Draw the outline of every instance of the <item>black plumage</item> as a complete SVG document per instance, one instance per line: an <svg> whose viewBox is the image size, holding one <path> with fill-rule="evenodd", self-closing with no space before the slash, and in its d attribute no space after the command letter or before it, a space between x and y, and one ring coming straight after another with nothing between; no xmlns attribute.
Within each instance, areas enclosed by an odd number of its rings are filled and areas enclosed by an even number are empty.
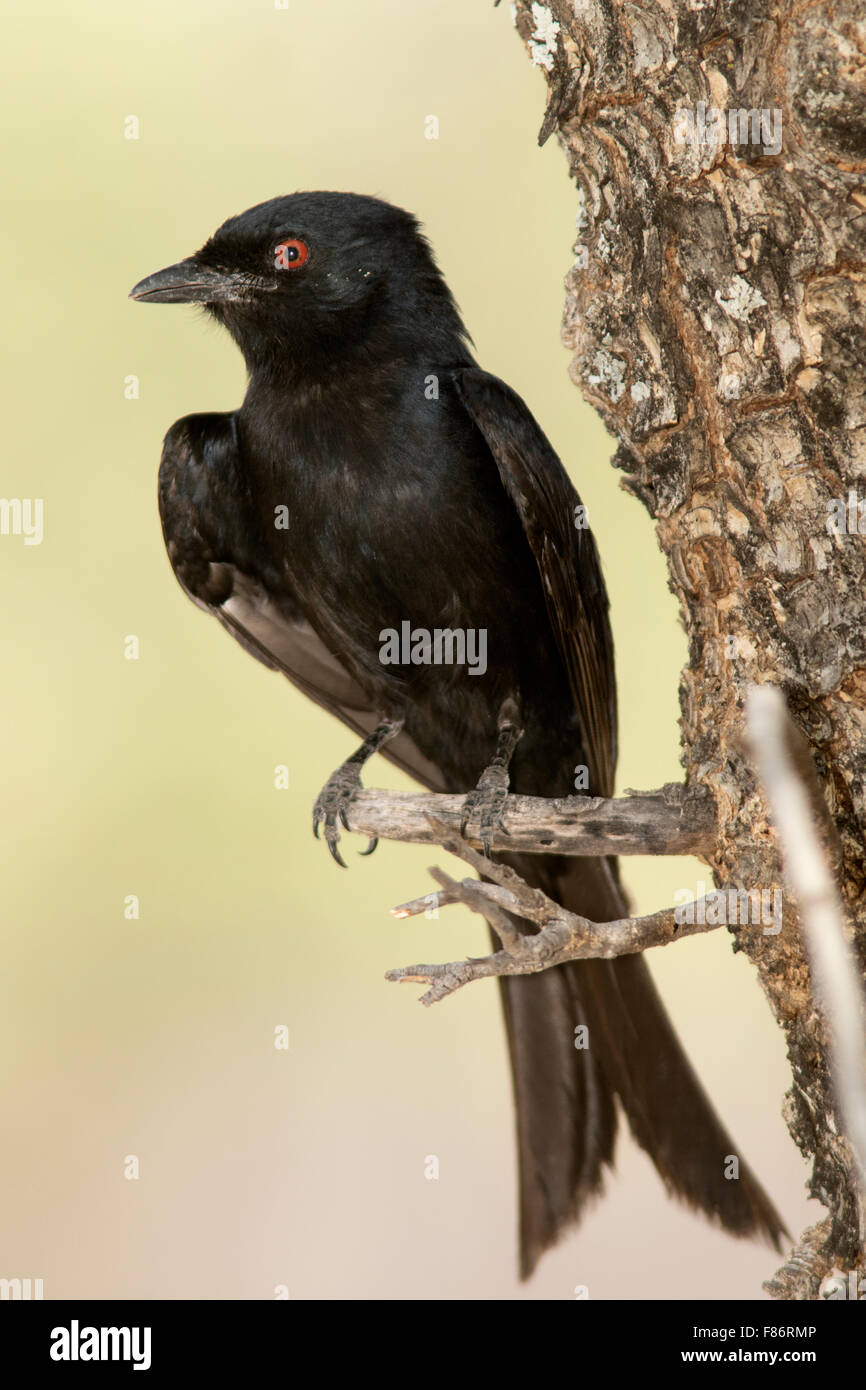
<svg viewBox="0 0 866 1390"><path fill-rule="evenodd" d="M166 435L159 478L159 504L169 557L182 587L258 659L276 669L364 738L363 752L331 778L315 810L336 858L339 826L366 756L378 749L432 790L467 791L475 787L503 738L513 791L549 796L570 795L576 766L587 766L591 794L611 795L616 757L616 690L606 594L594 540L574 519L579 499L556 455L520 397L475 364L457 308L413 216L376 199L338 193L302 193L272 200L226 222L196 255L145 279L131 293L138 300L200 303L229 330L246 358L250 385L238 411L184 417ZM674 1035L642 957L608 962L588 961L501 983L516 1098L520 1175L521 1272L525 1275L595 1191L613 1157L618 1098L638 1143L649 1153L669 1190L740 1234L761 1234L777 1243L785 1228L744 1162L735 1181L725 1178L725 1158L735 1152ZM575 910L602 922L627 913L615 861L504 854L526 878ZM410 621L412 629L486 632L486 669L443 663L383 664L383 633ZM471 801L472 813L496 819L506 783L501 765ZM575 1047L575 1028L589 1027L589 1049Z"/></svg>

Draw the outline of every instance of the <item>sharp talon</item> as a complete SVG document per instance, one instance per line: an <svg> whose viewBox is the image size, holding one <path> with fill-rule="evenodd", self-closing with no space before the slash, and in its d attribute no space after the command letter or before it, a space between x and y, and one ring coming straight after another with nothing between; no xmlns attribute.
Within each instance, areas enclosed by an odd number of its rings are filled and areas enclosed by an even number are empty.
<svg viewBox="0 0 866 1390"><path fill-rule="evenodd" d="M359 855L362 857L368 856L374 852L379 842L378 837L374 837L369 840L368 846L364 851L359 851Z"/></svg>
<svg viewBox="0 0 866 1390"><path fill-rule="evenodd" d="M339 809L339 817L342 824L347 831L351 831L347 818L345 807L341 805Z"/></svg>
<svg viewBox="0 0 866 1390"><path fill-rule="evenodd" d="M342 857L335 841L329 840L327 842L329 851L332 857L339 866L344 868L344 869L348 867Z"/></svg>
<svg viewBox="0 0 866 1390"><path fill-rule="evenodd" d="M313 821L313 831L315 838L319 839L319 828L320 822L318 818L314 814Z"/></svg>

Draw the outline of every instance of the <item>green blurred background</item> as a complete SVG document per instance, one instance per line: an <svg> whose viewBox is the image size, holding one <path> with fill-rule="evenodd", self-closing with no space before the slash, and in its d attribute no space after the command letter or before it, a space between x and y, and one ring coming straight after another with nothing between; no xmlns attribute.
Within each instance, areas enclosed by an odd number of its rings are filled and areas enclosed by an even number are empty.
<svg viewBox="0 0 866 1390"><path fill-rule="evenodd" d="M479 361L519 389L558 448L588 505L611 593L621 698L620 789L678 779L677 681L686 648L649 518L608 466L613 444L570 380L558 332L577 199L557 143L536 147L546 89L512 29L507 9L481 0L336 0L323 4L204 0L62 4L7 0L3 65L5 385L3 496L45 498L45 537L40 547L2 536L3 888L2 1277L43 1278L45 1297L272 1298L280 1285L294 1298L571 1298L580 1284L595 1298L757 1297L774 1255L724 1237L668 1201L648 1161L624 1138L607 1197L522 1287L516 1279L515 1163L509 1083L496 987L487 981L427 1011L416 1002L421 988L386 984L387 967L484 951L484 926L462 910L396 923L388 907L431 889L426 867L447 855L388 843L339 871L310 834L310 806L325 777L354 746L352 735L247 656L182 596L163 552L154 487L162 434L180 414L236 407L245 388L241 358L229 339L194 309L135 305L125 295L138 278L194 250L226 217L275 194L325 187L381 195L422 218L477 345ZM782 1044L751 970L722 931L652 956L652 966L698 1071L795 1232L820 1211L804 1197L805 1171L779 1116L787 1072ZM696 861L628 861L625 876L640 911L651 911L708 875ZM368 767L366 785L410 785L379 758ZM289 790L274 790L275 765L289 766ZM140 897L140 920L123 916L128 894ZM125 637L139 637L140 659L124 659ZM427 115L439 117L439 140L424 138ZM128 1154L139 1157L139 1180L123 1176ZM125 399L125 378L139 377L140 399ZM425 1179L425 1157L436 1154L441 1177ZM277 1026L289 1027L289 1050L274 1048ZM124 139L125 118L135 115L141 138Z"/></svg>

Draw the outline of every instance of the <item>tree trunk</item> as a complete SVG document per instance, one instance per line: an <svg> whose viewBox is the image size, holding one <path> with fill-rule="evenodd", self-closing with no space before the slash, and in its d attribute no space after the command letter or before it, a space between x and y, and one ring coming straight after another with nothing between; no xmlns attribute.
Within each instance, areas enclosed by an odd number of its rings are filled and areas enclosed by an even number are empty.
<svg viewBox="0 0 866 1390"><path fill-rule="evenodd" d="M858 0L788 4L773 0L578 0L540 5L521 2L512 8L519 33L549 81L550 98L540 138L556 132L577 186L577 256L568 278L563 335L574 352L571 375L620 441L614 461L654 519L689 639L689 662L681 677L682 759L690 785L707 787L716 802L719 831L714 850L704 855L719 888L771 888L781 881L776 844L742 739L743 694L749 683L778 683L808 744L839 837L838 876L862 973L866 956L866 368L866 16ZM783 930L775 937L748 926L731 929L752 960L789 1047L793 1076L785 1113L794 1141L813 1162L811 1191L830 1213L771 1287L780 1297L811 1298L828 1269L863 1266L863 1218L850 1146L840 1134L827 1070L825 1029L815 1008L794 905L786 900Z"/></svg>

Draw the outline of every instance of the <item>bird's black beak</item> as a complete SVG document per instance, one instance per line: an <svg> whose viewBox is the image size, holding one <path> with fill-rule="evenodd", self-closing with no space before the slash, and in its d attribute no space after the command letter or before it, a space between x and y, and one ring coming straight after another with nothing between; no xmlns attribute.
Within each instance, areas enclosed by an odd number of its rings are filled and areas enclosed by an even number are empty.
<svg viewBox="0 0 866 1390"><path fill-rule="evenodd" d="M149 302L209 304L241 298L252 289L249 277L221 271L200 265L195 258L191 258L160 270L140 281L129 293L129 298Z"/></svg>

